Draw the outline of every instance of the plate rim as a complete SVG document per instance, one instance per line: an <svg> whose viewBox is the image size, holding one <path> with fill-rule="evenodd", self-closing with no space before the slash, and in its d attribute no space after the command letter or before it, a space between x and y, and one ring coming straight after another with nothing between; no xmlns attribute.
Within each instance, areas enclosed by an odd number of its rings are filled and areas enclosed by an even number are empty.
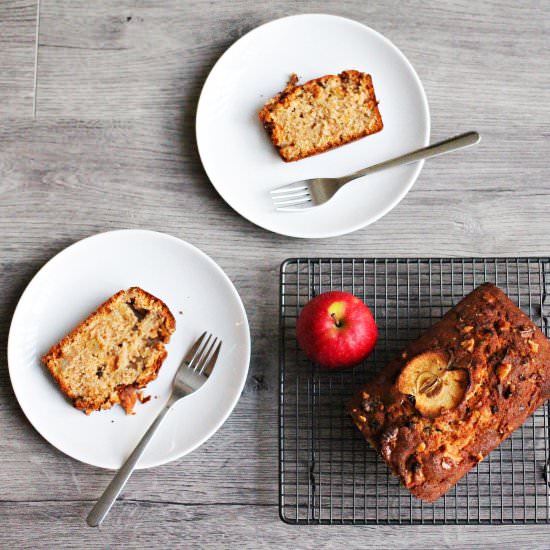
<svg viewBox="0 0 550 550"><path fill-rule="evenodd" d="M314 235L306 235L293 231L283 231L270 228L264 224L252 220L235 207L232 200L228 200L213 180L204 161L200 146L203 141L199 118L204 109L205 95L205 90L212 85L213 75L225 57L232 50L244 39L250 39L251 35L258 33L265 27L272 25L281 24L290 19L307 18L323 18L332 19L351 24L378 37L401 58L410 71L419 90L425 114L426 129L423 138L423 146L428 146L431 133L431 118L428 99L423 85L413 65L404 54L389 38L362 22L343 16L317 12L286 16L268 21L259 25L240 37L227 48L216 61L210 70L202 86L197 105L195 119L195 133L198 153L204 170L211 184L223 200L238 214L250 223L267 231L287 237L303 239L314 239L331 238L346 235L364 228L376 222L390 212L404 199L416 182L424 165L425 159L418 162L403 191L396 196L387 207L371 218L342 230L335 230L319 231Z"/></svg>
<svg viewBox="0 0 550 550"><path fill-rule="evenodd" d="M227 274L210 256L194 245L182 239L163 232L145 229L116 229L93 234L72 243L55 254L43 264L33 276L19 297L16 307L11 318L7 344L7 358L9 379L18 404L26 419L35 431L50 445L65 455L82 463L107 470L118 470L95 462L84 459L55 445L45 433L32 422L27 413L27 409L20 400L20 389L13 373L15 358L14 344L15 322L22 313L22 305L28 297L29 290L36 280L47 268L50 264L68 251L92 239L107 238L113 234L145 234L172 241L184 246L205 259L222 277L228 283L228 287L236 299L236 303L244 319L244 326L246 367L243 371L240 386L227 410L215 427L204 436L194 445L182 453L178 453L173 457L143 465L138 463L136 469L143 470L163 465L181 458L191 453L201 446L221 428L234 410L241 397L249 373L251 356L251 338L249 320L242 299L235 286Z"/></svg>

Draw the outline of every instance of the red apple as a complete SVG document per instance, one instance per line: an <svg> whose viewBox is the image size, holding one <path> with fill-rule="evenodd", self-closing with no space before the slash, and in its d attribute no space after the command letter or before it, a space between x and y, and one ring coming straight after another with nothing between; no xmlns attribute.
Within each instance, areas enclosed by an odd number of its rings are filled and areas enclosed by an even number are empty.
<svg viewBox="0 0 550 550"><path fill-rule="evenodd" d="M350 367L360 362L370 354L376 344L378 332L374 318L370 310L360 299L349 293L338 291L331 291L319 295L308 302L302 310L297 320L296 333L298 343L309 359L327 368L334 369Z"/></svg>

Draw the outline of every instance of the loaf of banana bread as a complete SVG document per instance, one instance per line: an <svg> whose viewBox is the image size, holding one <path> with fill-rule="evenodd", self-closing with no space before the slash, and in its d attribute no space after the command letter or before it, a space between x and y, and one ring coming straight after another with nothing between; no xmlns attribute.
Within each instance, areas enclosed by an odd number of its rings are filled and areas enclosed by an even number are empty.
<svg viewBox="0 0 550 550"><path fill-rule="evenodd" d="M74 406L89 414L93 411L110 408L113 404L120 403L127 413L131 413L138 397L142 400L137 391L156 378L167 353L165 346L175 329L175 319L166 305L160 300L138 287L133 287L127 290L121 290L110 298L58 343L53 346L42 360L63 392L72 400Z"/></svg>
<svg viewBox="0 0 550 550"><path fill-rule="evenodd" d="M285 162L297 160L320 153L382 130L383 124L370 75L354 70L349 70L336 75L328 75L309 81L302 85L297 84L297 76L293 75L285 89L267 102L258 115L272 142Z"/></svg>
<svg viewBox="0 0 550 550"><path fill-rule="evenodd" d="M550 342L527 316L496 286L486 283L477 288L454 307L436 324L404 349L400 355L386 366L374 380L364 386L349 403L349 411L357 427L414 496L426 501L434 501L448 491L472 468L522 424L534 411L550 397Z"/></svg>

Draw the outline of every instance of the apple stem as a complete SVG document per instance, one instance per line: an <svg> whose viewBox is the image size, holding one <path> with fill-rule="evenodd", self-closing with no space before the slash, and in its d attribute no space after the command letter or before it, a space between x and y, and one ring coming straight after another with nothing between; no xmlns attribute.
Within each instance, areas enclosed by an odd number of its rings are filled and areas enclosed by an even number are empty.
<svg viewBox="0 0 550 550"><path fill-rule="evenodd" d="M337 328L339 328L343 325L342 324L338 319L337 321L335 314L333 313L332 312L331 316L333 319Z"/></svg>

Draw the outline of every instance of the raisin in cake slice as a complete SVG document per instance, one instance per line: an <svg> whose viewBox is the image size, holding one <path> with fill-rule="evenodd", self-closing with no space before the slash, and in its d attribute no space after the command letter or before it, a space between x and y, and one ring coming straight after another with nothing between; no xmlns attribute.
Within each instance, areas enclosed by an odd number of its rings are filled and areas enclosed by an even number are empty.
<svg viewBox="0 0 550 550"><path fill-rule="evenodd" d="M167 353L165 346L175 329L175 319L166 305L159 299L137 287L133 287L115 294L57 344L52 347L42 360L62 390L72 401L74 406L88 414L96 410L107 409L119 402L130 414L137 399L137 390L156 378Z"/></svg>
<svg viewBox="0 0 550 550"><path fill-rule="evenodd" d="M270 138L283 160L288 162L297 160L323 152L382 130L383 124L370 75L354 70L348 70L337 75L328 75L310 81L302 85L297 85L297 76L293 75L285 89L275 97L268 101L258 115Z"/></svg>

